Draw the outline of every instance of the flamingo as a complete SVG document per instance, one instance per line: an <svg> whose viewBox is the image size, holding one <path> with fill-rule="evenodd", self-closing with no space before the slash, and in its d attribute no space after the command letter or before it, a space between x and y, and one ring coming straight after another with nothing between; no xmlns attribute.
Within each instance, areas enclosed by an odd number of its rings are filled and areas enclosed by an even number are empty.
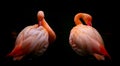
<svg viewBox="0 0 120 66"><path fill-rule="evenodd" d="M105 57L108 57L110 60L111 58L106 49L105 48L103 40L99 32L93 27L92 26L92 22L91 24L92 20L92 16L90 14L84 13L77 13L74 18L74 23L75 21L76 26L73 27L70 32L69 39L69 43L73 50L79 55L83 56L87 55L91 55L97 59L98 60L105 60ZM86 23L84 25L80 19L84 19L82 20Z"/></svg>
<svg viewBox="0 0 120 66"><path fill-rule="evenodd" d="M49 26L44 17L44 12L42 11L38 11L37 16L38 20L38 24L31 25L24 28L18 35L16 39L15 46L13 50L6 56L11 57L13 57L13 60L20 60L25 56L31 53L32 53L39 56L44 53L47 49L48 45L54 42L56 38L56 34L55 33L50 26Z"/></svg>

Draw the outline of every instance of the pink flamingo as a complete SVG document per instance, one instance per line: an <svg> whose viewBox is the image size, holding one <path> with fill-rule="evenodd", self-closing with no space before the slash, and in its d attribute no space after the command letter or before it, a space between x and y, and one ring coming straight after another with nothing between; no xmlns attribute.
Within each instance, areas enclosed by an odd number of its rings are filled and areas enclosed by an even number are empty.
<svg viewBox="0 0 120 66"><path fill-rule="evenodd" d="M25 27L19 34L17 37L14 49L6 56L11 57L13 57L13 60L20 60L25 56L31 53L38 55L39 55L43 54L46 50L49 44L54 42L56 38L56 34L55 33L48 24L44 18L44 12L42 11L38 11L37 18L38 16L38 24L33 25Z"/></svg>
<svg viewBox="0 0 120 66"><path fill-rule="evenodd" d="M105 48L103 40L101 36L98 31L94 28L92 26L92 22L91 24L92 18L89 14L85 13L79 13L77 14L76 14L74 18L74 23L75 21L76 26L72 28L72 30L70 32L69 38L69 42L73 50L78 54L82 56L87 55L87 54L92 55L98 60L105 60L105 56L109 58L110 59L111 59L110 55L108 53ZM80 20L81 17L83 20L87 25L82 24L82 22Z"/></svg>

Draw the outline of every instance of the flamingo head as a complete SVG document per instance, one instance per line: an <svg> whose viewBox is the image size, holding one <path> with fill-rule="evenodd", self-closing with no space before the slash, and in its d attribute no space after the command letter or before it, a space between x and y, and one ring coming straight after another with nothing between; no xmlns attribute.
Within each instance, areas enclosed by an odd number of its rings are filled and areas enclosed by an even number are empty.
<svg viewBox="0 0 120 66"><path fill-rule="evenodd" d="M41 21L44 17L44 12L42 11L38 11L37 18L38 16L38 21Z"/></svg>
<svg viewBox="0 0 120 66"><path fill-rule="evenodd" d="M83 17L85 17L83 19L87 25L92 26L92 17L90 15L86 14L85 13Z"/></svg>

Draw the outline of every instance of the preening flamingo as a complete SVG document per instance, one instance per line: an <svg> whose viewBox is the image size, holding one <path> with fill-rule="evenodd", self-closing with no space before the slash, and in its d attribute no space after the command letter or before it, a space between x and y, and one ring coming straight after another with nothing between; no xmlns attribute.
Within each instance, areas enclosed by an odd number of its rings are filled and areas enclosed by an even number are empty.
<svg viewBox="0 0 120 66"><path fill-rule="evenodd" d="M49 45L49 44L54 42L56 38L56 34L55 33L52 29L48 24L44 18L44 12L42 11L38 11L37 16L38 20L38 24L28 26L23 29L18 35L16 39L15 45L14 49L6 56L13 57L13 60L20 60L25 56L31 53L38 55L40 55L44 53Z"/></svg>
<svg viewBox="0 0 120 66"><path fill-rule="evenodd" d="M92 26L92 22L91 24L92 20L92 16L86 13L79 13L77 14L76 14L74 18L74 23L75 21L76 26L74 26L70 32L69 38L69 42L73 50L78 54L82 56L87 55L92 55L98 60L105 60L105 57L108 57L111 61L111 58L106 49L105 48L103 40L101 36L98 31L94 28ZM80 19L84 19L82 20L86 23L84 24L82 23Z"/></svg>

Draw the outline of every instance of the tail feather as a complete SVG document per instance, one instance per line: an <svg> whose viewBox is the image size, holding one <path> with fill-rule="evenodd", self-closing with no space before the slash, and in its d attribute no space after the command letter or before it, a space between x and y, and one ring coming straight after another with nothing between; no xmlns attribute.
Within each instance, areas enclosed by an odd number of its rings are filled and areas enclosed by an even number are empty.
<svg viewBox="0 0 120 66"><path fill-rule="evenodd" d="M21 46L17 46L12 50L13 51L9 53L6 57L13 57L13 59L14 61L19 60L21 60L24 56L22 51L21 50Z"/></svg>
<svg viewBox="0 0 120 66"><path fill-rule="evenodd" d="M13 56L17 56L23 54L21 50L21 46L17 46L11 51L13 52L11 52L6 56L10 57Z"/></svg>
<svg viewBox="0 0 120 66"><path fill-rule="evenodd" d="M104 47L104 46L101 45L100 48L100 53L101 53L105 56L109 58L111 61L111 57L108 53Z"/></svg>

